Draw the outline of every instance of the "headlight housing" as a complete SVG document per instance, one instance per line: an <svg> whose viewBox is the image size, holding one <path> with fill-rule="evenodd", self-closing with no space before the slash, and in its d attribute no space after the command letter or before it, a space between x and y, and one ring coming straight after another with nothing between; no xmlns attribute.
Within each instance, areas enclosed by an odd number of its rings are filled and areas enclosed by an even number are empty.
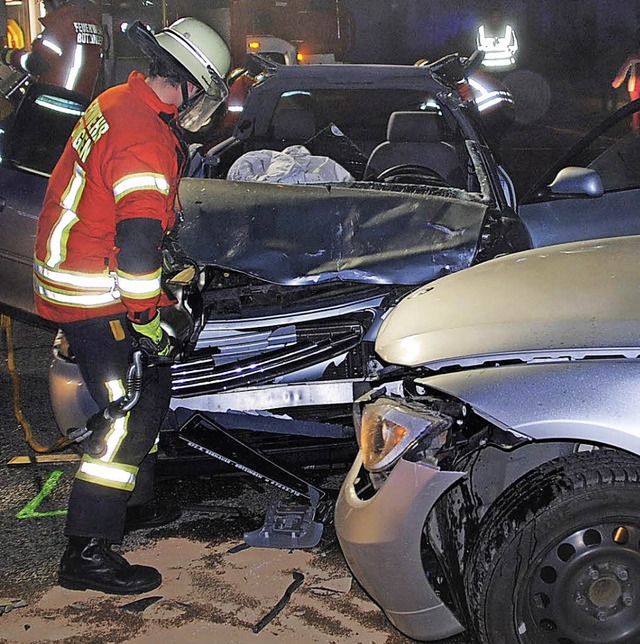
<svg viewBox="0 0 640 644"><path fill-rule="evenodd" d="M451 424L451 419L435 411L427 409L422 405L386 397L382 397L363 407L358 436L364 466L368 471L377 472L387 469L397 461L403 454L417 443L425 434L440 433Z"/></svg>

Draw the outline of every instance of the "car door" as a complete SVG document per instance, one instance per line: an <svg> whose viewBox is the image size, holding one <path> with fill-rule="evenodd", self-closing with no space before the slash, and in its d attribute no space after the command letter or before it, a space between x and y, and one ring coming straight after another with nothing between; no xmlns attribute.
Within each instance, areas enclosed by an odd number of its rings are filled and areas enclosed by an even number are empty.
<svg viewBox="0 0 640 644"><path fill-rule="evenodd" d="M628 104L606 119L579 142L534 185L522 199L518 212L531 236L534 247L539 247L573 241L640 234L640 131L631 130L631 115L640 109L640 100ZM597 172L602 183L602 194L598 196L579 190L561 194L553 186L554 179L560 170L569 167L591 168Z"/></svg>
<svg viewBox="0 0 640 644"><path fill-rule="evenodd" d="M46 177L15 169L5 167L0 169L0 308L7 309L10 314L16 311L29 314L34 313L34 306L32 292L32 279L33 251L38 214L43 200L47 182Z"/></svg>
<svg viewBox="0 0 640 644"><path fill-rule="evenodd" d="M34 304L32 294L32 274L33 252L37 220L44 197L49 176L64 147L73 127L86 107L87 101L75 93L65 89L35 82L30 86L25 96L13 115L3 123L0 133L1 164L0 169L0 307L12 313L34 314Z"/></svg>

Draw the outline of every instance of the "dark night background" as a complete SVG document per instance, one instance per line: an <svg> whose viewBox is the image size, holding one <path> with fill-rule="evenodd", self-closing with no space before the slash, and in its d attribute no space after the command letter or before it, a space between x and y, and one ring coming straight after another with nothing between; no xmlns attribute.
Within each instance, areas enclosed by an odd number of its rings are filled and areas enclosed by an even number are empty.
<svg viewBox="0 0 640 644"><path fill-rule="evenodd" d="M515 29L520 47L518 66L551 76L579 77L596 82L605 77L608 84L623 58L637 46L636 30L640 27L640 0L342 0L338 0L353 17L352 47L345 55L345 62L411 64L422 58L432 59L453 52L469 55L474 51L476 29L492 10L498 11ZM200 18L226 35L219 25L229 6L229 0L165 0L164 4L169 22L183 14ZM161 0L102 0L103 9L123 18L140 18L156 28L161 18ZM333 0L322 0L323 5Z"/></svg>
<svg viewBox="0 0 640 644"><path fill-rule="evenodd" d="M355 48L349 54L354 62L412 63L418 58L441 55L454 51L470 54L474 49L475 29L491 10L498 10L516 30L521 50L521 64L536 70L549 69L571 73L576 68L588 70L600 65L603 60L618 58L636 45L635 31L640 25L640 2L620 0L514 0L507 2L484 2L477 0L348 0L347 5L354 16L357 27Z"/></svg>

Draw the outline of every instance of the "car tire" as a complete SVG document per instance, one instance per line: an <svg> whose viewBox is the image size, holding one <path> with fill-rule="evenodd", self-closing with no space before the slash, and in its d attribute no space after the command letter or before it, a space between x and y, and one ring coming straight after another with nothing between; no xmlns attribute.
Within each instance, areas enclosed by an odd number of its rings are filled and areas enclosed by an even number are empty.
<svg viewBox="0 0 640 644"><path fill-rule="evenodd" d="M520 479L503 493L488 511L481 524L477 541L466 566L465 583L471 627L478 643L487 644L632 644L640 641L640 460L632 455L607 450L577 453L542 465Z"/></svg>

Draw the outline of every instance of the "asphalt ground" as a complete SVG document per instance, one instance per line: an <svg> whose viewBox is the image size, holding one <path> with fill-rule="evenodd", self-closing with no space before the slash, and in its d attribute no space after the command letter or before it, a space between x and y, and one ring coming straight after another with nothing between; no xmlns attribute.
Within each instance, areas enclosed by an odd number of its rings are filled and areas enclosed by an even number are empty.
<svg viewBox="0 0 640 644"><path fill-rule="evenodd" d="M0 597L20 598L33 603L55 585L57 565L65 543L63 532L66 501L76 466L74 462L12 466L7 464L12 457L31 454L14 414L14 398L6 360L6 345L2 336L0 348L0 531L3 541L0 551ZM177 501L187 508L182 518L170 526L150 531L139 531L126 536L123 548L125 553L178 538L210 545L242 542L243 533L261 526L271 491L252 478L195 476L160 479L157 485L158 498ZM550 88L552 98L548 109L530 122L526 114L506 135L501 146L502 158L520 190L524 188L587 130L606 114L600 97L578 92L566 93L556 86ZM21 408L39 442L49 445L60 437L48 400L47 375L53 332L18 322L13 322L14 356L20 379ZM340 629L317 641L367 641L367 628L388 643L410 641L397 633L380 615L376 623L361 621L362 633L353 637ZM315 553L329 558L348 575L330 526ZM314 482L337 491L344 471L315 474ZM112 635L89 641L134 641ZM3 623L0 615L0 642L35 641L3 638ZM304 626L293 638L310 641ZM447 644L469 644L464 636L448 640ZM61 641L81 641L74 638L54 637L52 631L50 639ZM249 633L246 638L232 641L254 641ZM317 632L317 624L307 626ZM41 493L50 487L46 497Z"/></svg>

